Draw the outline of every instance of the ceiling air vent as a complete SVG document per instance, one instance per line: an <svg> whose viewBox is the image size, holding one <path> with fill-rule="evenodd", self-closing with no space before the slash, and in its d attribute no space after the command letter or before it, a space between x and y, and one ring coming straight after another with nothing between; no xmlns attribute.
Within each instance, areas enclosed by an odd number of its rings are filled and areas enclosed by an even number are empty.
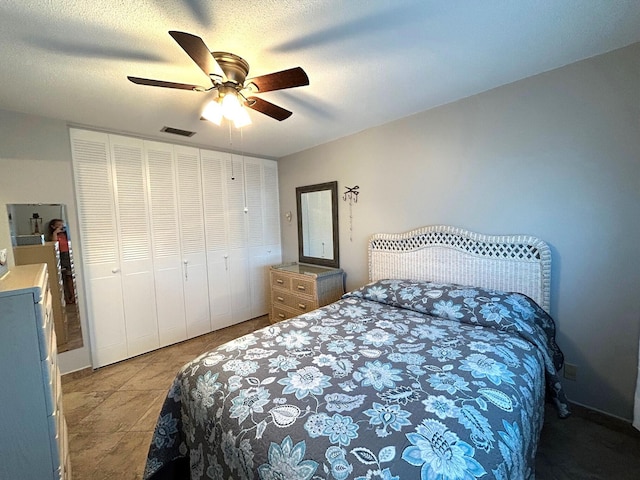
<svg viewBox="0 0 640 480"><path fill-rule="evenodd" d="M163 132L186 137L190 137L194 135L196 132L179 129L171 127L164 126L161 130Z"/></svg>

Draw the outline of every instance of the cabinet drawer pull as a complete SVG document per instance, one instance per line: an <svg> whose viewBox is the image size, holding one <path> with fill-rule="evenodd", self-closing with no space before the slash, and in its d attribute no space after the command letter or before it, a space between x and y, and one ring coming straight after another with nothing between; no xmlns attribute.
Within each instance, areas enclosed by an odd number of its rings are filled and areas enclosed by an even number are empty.
<svg viewBox="0 0 640 480"><path fill-rule="evenodd" d="M303 291L307 290L305 289L307 288L303 285L299 285L301 284L297 285L297 289Z"/></svg>
<svg viewBox="0 0 640 480"><path fill-rule="evenodd" d="M276 283L281 284L282 284L285 282L281 279L276 279Z"/></svg>
<svg viewBox="0 0 640 480"><path fill-rule="evenodd" d="M280 302L284 302L284 298L280 296L279 296L275 298L277 299L276 300Z"/></svg>
<svg viewBox="0 0 640 480"><path fill-rule="evenodd" d="M286 316L282 313L280 313L279 312L278 317L284 319L285 317Z"/></svg>
<svg viewBox="0 0 640 480"><path fill-rule="evenodd" d="M307 309L305 308L307 308L305 304L299 303L298 306L300 309L305 310Z"/></svg>

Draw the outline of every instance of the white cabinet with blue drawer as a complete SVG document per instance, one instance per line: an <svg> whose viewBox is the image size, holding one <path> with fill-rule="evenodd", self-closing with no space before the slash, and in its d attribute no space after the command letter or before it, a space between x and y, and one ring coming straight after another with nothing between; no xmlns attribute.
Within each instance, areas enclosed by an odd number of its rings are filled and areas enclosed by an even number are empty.
<svg viewBox="0 0 640 480"><path fill-rule="evenodd" d="M0 479L11 479L70 480L67 431L62 409L62 393L57 358L56 340L52 312L52 299L48 284L46 264L15 266L0 280L0 432Z"/></svg>

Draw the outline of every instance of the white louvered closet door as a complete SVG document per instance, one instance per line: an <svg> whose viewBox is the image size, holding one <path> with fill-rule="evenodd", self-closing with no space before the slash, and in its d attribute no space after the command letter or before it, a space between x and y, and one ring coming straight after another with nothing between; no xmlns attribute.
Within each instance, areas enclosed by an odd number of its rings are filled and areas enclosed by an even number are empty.
<svg viewBox="0 0 640 480"><path fill-rule="evenodd" d="M252 318L251 313L251 293L249 271L249 260L247 226L247 216L244 185L245 178L243 157L236 155L231 155L226 159L225 182L227 222L229 250L229 271L230 275L233 323L235 323Z"/></svg>
<svg viewBox="0 0 640 480"><path fill-rule="evenodd" d="M229 265L229 250L227 242L225 185L225 162L230 154L212 151L201 150L201 163L205 225L205 232L207 252L207 260L211 322L213 331L233 324L231 298L231 287Z"/></svg>
<svg viewBox="0 0 640 480"><path fill-rule="evenodd" d="M109 139L107 134L82 130L70 129L70 133L75 185L78 208L80 237L86 293L86 298L89 315L88 321L93 367L98 367L119 361L127 358L127 348L119 257L110 156Z"/></svg>
<svg viewBox="0 0 640 480"><path fill-rule="evenodd" d="M120 264L122 284L122 294L125 316L128 358L159 348L157 324L155 288L151 244L151 236L147 203L146 174L142 140L133 138L109 135L114 183L115 198L120 256Z"/></svg>
<svg viewBox="0 0 640 480"><path fill-rule="evenodd" d="M264 216L263 207L264 203L263 199L262 176L262 160L258 158L245 157L245 177L247 206L248 210L246 215L247 219L247 231L248 245L250 248L261 247L264 242Z"/></svg>
<svg viewBox="0 0 640 480"><path fill-rule="evenodd" d="M180 243L176 171L174 157L174 147L170 144L145 141L144 146L148 183L150 221L154 270L159 342L161 347L187 339L183 278L183 268Z"/></svg>
<svg viewBox="0 0 640 480"><path fill-rule="evenodd" d="M281 258L281 240L280 215L278 177L278 171L277 162L273 160L263 160L263 182L264 204L264 245L272 247L279 251L277 255Z"/></svg>
<svg viewBox="0 0 640 480"><path fill-rule="evenodd" d="M282 263L280 216L278 177L277 161L264 159L263 164L262 186L263 194L263 244L258 263L264 276L262 283L264 288L263 293L266 296L264 302L260 299L258 304L262 309L265 304L268 312L270 291L268 266Z"/></svg>
<svg viewBox="0 0 640 480"><path fill-rule="evenodd" d="M251 316L255 317L267 314L269 310L269 287L268 266L281 262L281 253L279 243L279 209L277 191L277 163L273 161L256 158L245 158L246 191L248 210L249 273L251 281ZM273 192L269 190L274 187L275 181L275 205Z"/></svg>
<svg viewBox="0 0 640 480"><path fill-rule="evenodd" d="M178 184L179 227L182 251L183 271L183 281L185 297L185 307L187 330L187 337L191 338L211 331L208 290L207 269L202 190L200 167L200 151L195 148L179 146L174 146L176 161Z"/></svg>

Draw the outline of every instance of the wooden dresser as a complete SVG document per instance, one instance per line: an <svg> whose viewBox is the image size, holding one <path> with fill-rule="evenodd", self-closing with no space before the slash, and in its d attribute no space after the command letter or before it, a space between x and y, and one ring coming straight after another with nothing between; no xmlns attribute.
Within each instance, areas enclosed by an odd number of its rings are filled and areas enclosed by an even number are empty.
<svg viewBox="0 0 640 480"><path fill-rule="evenodd" d="M340 269L295 263L287 263L270 267L271 306L270 313L270 322L274 323L311 311L340 299L344 292L344 271Z"/></svg>
<svg viewBox="0 0 640 480"><path fill-rule="evenodd" d="M57 359L56 339L52 316L52 298L48 284L47 268L45 264L14 266L0 281L0 386L0 424L2 431L0 438L0 479L11 479L66 480L70 478L67 431L62 409L62 392Z"/></svg>

